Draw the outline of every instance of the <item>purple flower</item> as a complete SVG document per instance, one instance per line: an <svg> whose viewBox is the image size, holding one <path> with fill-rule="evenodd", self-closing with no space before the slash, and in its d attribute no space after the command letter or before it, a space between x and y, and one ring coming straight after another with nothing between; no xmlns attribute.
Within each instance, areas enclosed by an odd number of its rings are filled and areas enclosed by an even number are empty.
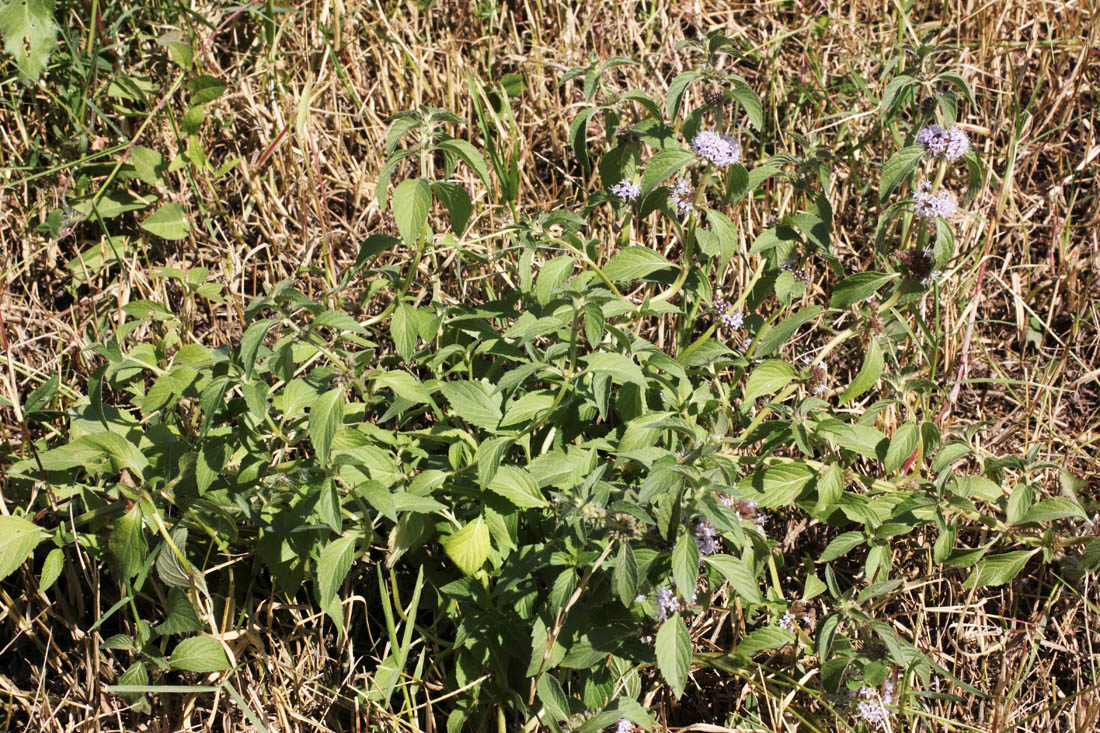
<svg viewBox="0 0 1100 733"><path fill-rule="evenodd" d="M624 179L610 188L610 194L627 201L635 201L641 193L641 184L633 183L628 179Z"/></svg>
<svg viewBox="0 0 1100 733"><path fill-rule="evenodd" d="M713 525L702 518L697 518L694 531L694 538L699 550L700 554L704 556L715 554L721 550L721 540L716 528Z"/></svg>
<svg viewBox="0 0 1100 733"><path fill-rule="evenodd" d="M670 615L676 612L680 609L680 603L672 590L664 586L657 588L657 608L658 618L663 621Z"/></svg>
<svg viewBox="0 0 1100 733"><path fill-rule="evenodd" d="M632 733L634 726L630 720L623 718L617 722L615 733Z"/></svg>
<svg viewBox="0 0 1100 733"><path fill-rule="evenodd" d="M725 135L720 136L715 131L702 131L695 136L691 143L691 147L694 152L716 166L725 167L739 162L741 158L741 146L730 137Z"/></svg>
<svg viewBox="0 0 1100 733"><path fill-rule="evenodd" d="M689 213L694 210L693 195L693 191L690 183L685 178L678 178L676 183L669 196L669 202L675 205L679 214L684 215Z"/></svg>
<svg viewBox="0 0 1100 733"><path fill-rule="evenodd" d="M914 194L914 212L918 215L926 218L930 221L934 221L938 217L948 218L956 212L956 199L950 191L944 190L933 194L929 192L930 185L926 180L918 188Z"/></svg>
<svg viewBox="0 0 1100 733"><path fill-rule="evenodd" d="M921 129L916 138L917 143L925 148L935 156L941 157L947 160L955 160L961 157L969 150L970 144L969 138L965 131L956 126L945 129L939 125L934 124Z"/></svg>
<svg viewBox="0 0 1100 733"><path fill-rule="evenodd" d="M797 626L797 621L795 615L788 609L778 623L779 627L792 633L794 633Z"/></svg>
<svg viewBox="0 0 1100 733"><path fill-rule="evenodd" d="M737 330L742 327L744 315L741 311L732 311L728 302L722 299L715 301L714 306L721 319L722 325L726 328L733 330Z"/></svg>
<svg viewBox="0 0 1100 733"><path fill-rule="evenodd" d="M862 718L872 727L885 727L887 719L891 716L886 706L894 704L894 690L893 683L885 682L881 696L874 688L865 685L861 687L857 694L859 699L856 708L857 714Z"/></svg>

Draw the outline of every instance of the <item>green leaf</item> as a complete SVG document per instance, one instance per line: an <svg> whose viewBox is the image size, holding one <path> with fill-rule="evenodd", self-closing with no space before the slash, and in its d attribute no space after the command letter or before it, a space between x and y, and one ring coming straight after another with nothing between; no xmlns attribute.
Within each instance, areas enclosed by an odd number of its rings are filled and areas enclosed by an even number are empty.
<svg viewBox="0 0 1100 733"><path fill-rule="evenodd" d="M568 135L573 154L584 170L589 170L591 166L587 148L588 134L588 124L592 116L599 110L595 107L588 107L580 111L571 121Z"/></svg>
<svg viewBox="0 0 1100 733"><path fill-rule="evenodd" d="M816 477L814 473L805 463L793 462L774 465L746 477L737 484L740 492L759 492L760 496L756 501L761 508L769 508L791 505L807 484Z"/></svg>
<svg viewBox="0 0 1100 733"><path fill-rule="evenodd" d="M762 651L778 649L795 642L796 637L790 632L775 626L767 626L756 630L748 634L738 645L736 649L736 654L743 657L748 658Z"/></svg>
<svg viewBox="0 0 1100 733"><path fill-rule="evenodd" d="M127 469L137 477L141 477L150 464L147 458L138 447L118 434L110 432L101 432L83 436L76 442L95 448L110 457L117 470Z"/></svg>
<svg viewBox="0 0 1100 733"><path fill-rule="evenodd" d="M682 696L690 668L692 648L690 635L678 612L664 621L657 634L655 645L658 668L677 699Z"/></svg>
<svg viewBox="0 0 1100 733"><path fill-rule="evenodd" d="M390 328L390 333L397 351L404 361L409 361L416 349L418 333L418 319L416 309L407 304L403 303L396 308L391 317Z"/></svg>
<svg viewBox="0 0 1100 733"><path fill-rule="evenodd" d="M746 86L738 86L730 92L734 98L741 103L743 107L751 125L758 130L762 130L764 117L762 103L758 95L750 88Z"/></svg>
<svg viewBox="0 0 1100 733"><path fill-rule="evenodd" d="M10 516L0 516L0 580L6 578L18 569L47 535L45 531L22 517Z"/></svg>
<svg viewBox="0 0 1100 733"><path fill-rule="evenodd" d="M227 88L226 84L219 79L208 75L200 75L187 83L187 88L193 92L190 102L191 106L198 106L212 101L220 97Z"/></svg>
<svg viewBox="0 0 1100 733"><path fill-rule="evenodd" d="M490 184L489 169L482 154L469 142L461 139L450 139L439 142L436 148L453 153L469 166L488 188Z"/></svg>
<svg viewBox="0 0 1100 733"><path fill-rule="evenodd" d="M155 565L158 575L165 584L174 587L185 589L189 589L191 585L191 576L187 569L166 541L161 547L156 559ZM186 555L186 544L188 532L185 527L177 527L169 535L180 553Z"/></svg>
<svg viewBox="0 0 1100 733"><path fill-rule="evenodd" d="M821 563L829 562L844 555L851 550L867 541L866 537L862 532L854 531L849 531L837 536L832 540L818 559Z"/></svg>
<svg viewBox="0 0 1100 733"><path fill-rule="evenodd" d="M631 245L620 250L612 256L603 269L605 275L611 280L617 282L628 282L645 277L660 270L675 266L660 254L646 247Z"/></svg>
<svg viewBox="0 0 1100 733"><path fill-rule="evenodd" d="M1068 498L1057 497L1041 501L1029 509L1015 524L1022 524L1032 522L1052 521L1069 517L1075 517L1079 519L1087 519L1087 515L1078 502Z"/></svg>
<svg viewBox="0 0 1100 733"><path fill-rule="evenodd" d="M120 575L124 578L132 578L142 569L148 548L142 532L142 523L141 512L138 506L134 505L129 512L118 518L115 523L108 541L108 547L118 566Z"/></svg>
<svg viewBox="0 0 1100 733"><path fill-rule="evenodd" d="M890 443L884 462L884 468L887 474L892 474L898 471L907 459L911 456L919 441L919 426L915 423L905 423L898 428Z"/></svg>
<svg viewBox="0 0 1100 733"><path fill-rule="evenodd" d="M391 205L400 235L407 246L416 249L422 231L426 223L431 200L431 189L429 183L422 179L406 179L397 186L392 196Z"/></svg>
<svg viewBox="0 0 1100 733"><path fill-rule="evenodd" d="M694 152L682 149L671 149L661 151L653 155L646 164L641 182L641 189L639 200L643 200L668 178L682 169L695 158Z"/></svg>
<svg viewBox="0 0 1100 733"><path fill-rule="evenodd" d="M60 548L54 547L47 556L43 564L38 586L39 592L44 593L55 583L64 567L64 551Z"/></svg>
<svg viewBox="0 0 1100 733"><path fill-rule="evenodd" d="M543 674L538 681L537 688L538 698L545 708L551 719L555 723L568 720L571 714L568 699L554 675L550 674Z"/></svg>
<svg viewBox="0 0 1100 733"><path fill-rule="evenodd" d="M666 112L669 119L674 121L677 115L685 92L687 87L690 83L703 76L702 72L693 70L682 73L675 77L669 85L668 91L666 97Z"/></svg>
<svg viewBox="0 0 1100 733"><path fill-rule="evenodd" d="M333 310L326 310L317 316L314 320L312 326L313 328L326 327L341 334L346 332L350 333L363 334L368 333L353 317L343 311Z"/></svg>
<svg viewBox="0 0 1100 733"><path fill-rule="evenodd" d="M489 555L491 547L489 528L483 517L479 516L467 524L459 531L443 540L443 546L446 553L462 572L468 575L474 575L481 567Z"/></svg>
<svg viewBox="0 0 1100 733"><path fill-rule="evenodd" d="M897 277L896 274L873 272L863 272L851 275L838 283L833 290L830 300L830 307L836 309L843 309L863 300L875 292L884 284Z"/></svg>
<svg viewBox="0 0 1100 733"><path fill-rule="evenodd" d="M263 319L253 323L247 328L242 336L238 353L240 364L244 370L246 380L250 380L253 373L259 349L267 332L276 322L272 319ZM224 389L221 393L224 397ZM208 414L212 411L207 410Z"/></svg>
<svg viewBox="0 0 1100 733"><path fill-rule="evenodd" d="M319 396L310 409L308 424L308 432L319 461L322 465L327 465L333 439L337 431L343 425L344 409L344 398L343 389L337 387Z"/></svg>
<svg viewBox="0 0 1100 733"><path fill-rule="evenodd" d="M547 506L548 502L543 497L534 478L525 470L516 466L503 465L499 467L486 488L490 491L503 497L516 506L522 508L534 508Z"/></svg>
<svg viewBox="0 0 1100 733"><path fill-rule="evenodd" d="M940 267L944 266L955 254L955 240L953 228L949 222L942 217L936 217L936 236L933 249L935 266Z"/></svg>
<svg viewBox="0 0 1100 733"><path fill-rule="evenodd" d="M738 595L749 602L758 604L763 602L763 597L758 583L754 575L743 559L729 555L715 555L704 558L704 562L718 570Z"/></svg>
<svg viewBox="0 0 1100 733"><path fill-rule="evenodd" d="M54 0L7 0L0 5L0 35L4 37L6 51L12 55L23 81L32 83L37 81L57 45L56 38L59 28L54 18Z"/></svg>
<svg viewBox="0 0 1100 733"><path fill-rule="evenodd" d="M760 357L769 356L781 347L792 337L799 327L815 318L825 309L821 306L816 305L803 309L794 315L787 318L770 328L765 329L757 338L757 348L756 355Z"/></svg>
<svg viewBox="0 0 1100 733"><path fill-rule="evenodd" d="M778 392L795 378L796 370L789 364L780 360L768 360L757 366L749 376L747 381L743 400L745 404L751 405L756 398Z"/></svg>
<svg viewBox="0 0 1100 733"><path fill-rule="evenodd" d="M190 231L190 225L187 219L183 206L177 203L169 203L162 206L143 220L140 225L145 231L167 240L174 241L186 238Z"/></svg>
<svg viewBox="0 0 1100 733"><path fill-rule="evenodd" d="M559 256L548 261L542 266L539 272L535 290L536 298L540 305L545 305L552 300L556 290L567 281L575 265L573 258L568 256Z"/></svg>
<svg viewBox="0 0 1100 733"><path fill-rule="evenodd" d="M879 201L884 203L891 192L906 178L911 174L926 151L922 146L909 146L902 149L893 154L883 167L880 180L879 191Z"/></svg>
<svg viewBox="0 0 1100 733"><path fill-rule="evenodd" d="M440 383L440 389L452 408L452 415L472 425L490 431L495 431L502 417L499 395L493 395L490 386L478 381L457 381Z"/></svg>
<svg viewBox="0 0 1100 733"><path fill-rule="evenodd" d="M165 620L154 628L158 634L163 635L190 633L202 630L202 624L191 602L187 596L180 588L169 588L167 596L167 606L165 610Z"/></svg>
<svg viewBox="0 0 1100 733"><path fill-rule="evenodd" d="M638 566L629 542L625 541L621 543L613 574L613 579L615 590L624 606L629 608L633 603L637 594L638 584Z"/></svg>
<svg viewBox="0 0 1100 733"><path fill-rule="evenodd" d="M880 107L883 110L888 110L893 106L901 92L917 82L913 77L906 75L899 75L890 81L884 91Z"/></svg>
<svg viewBox="0 0 1100 733"><path fill-rule="evenodd" d="M859 397L872 388L882 374L884 365L884 358L882 349L875 337L871 335L863 364L859 372L838 399L838 406L843 405Z"/></svg>
<svg viewBox="0 0 1100 733"><path fill-rule="evenodd" d="M316 569L319 605L342 631L344 617L338 592L354 561L356 540L355 536L345 536L336 539L326 545L319 554Z"/></svg>
<svg viewBox="0 0 1100 733"><path fill-rule="evenodd" d="M412 375L403 371L388 371L375 378L375 385L379 388L389 387L396 396L414 403L431 403L431 398L422 384Z"/></svg>
<svg viewBox="0 0 1100 733"><path fill-rule="evenodd" d="M1022 570L1030 557L1040 551L1036 548L1032 550L1024 550L1005 553L998 555L988 556L981 559L963 584L966 588L973 588L1000 585L1007 583L1017 576Z"/></svg>
<svg viewBox="0 0 1100 733"><path fill-rule="evenodd" d="M617 353L604 352L591 355L585 358L588 364L587 371L599 374L610 374L613 382L620 384L632 383L637 385L644 390L646 386L645 378L639 366L628 356Z"/></svg>
<svg viewBox="0 0 1100 733"><path fill-rule="evenodd" d="M188 638L182 641L174 648L169 659L170 664L173 669L201 673L206 673L226 670L230 668L229 660L220 641L206 635Z"/></svg>
<svg viewBox="0 0 1100 733"><path fill-rule="evenodd" d="M431 186L433 193L444 205L447 209L452 231L460 237L465 230L471 216L473 208L470 196L463 187L457 184L448 182L433 182Z"/></svg>
<svg viewBox="0 0 1100 733"><path fill-rule="evenodd" d="M695 592L698 579L699 557L699 549L691 532L681 531L673 550L671 561L673 578L681 596L685 598L691 598Z"/></svg>

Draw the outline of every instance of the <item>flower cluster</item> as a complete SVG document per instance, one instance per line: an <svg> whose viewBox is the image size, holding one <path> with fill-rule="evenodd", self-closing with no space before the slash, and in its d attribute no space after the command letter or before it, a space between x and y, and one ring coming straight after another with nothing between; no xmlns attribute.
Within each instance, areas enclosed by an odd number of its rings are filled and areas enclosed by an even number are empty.
<svg viewBox="0 0 1100 733"><path fill-rule="evenodd" d="M704 556L716 554L721 551L721 541L719 533L713 524L700 517L696 521L694 532L694 538L699 550L700 554Z"/></svg>
<svg viewBox="0 0 1100 733"><path fill-rule="evenodd" d="M676 208L679 214L684 215L689 213L694 210L693 195L693 191L689 181L679 177L669 196L669 200Z"/></svg>
<svg viewBox="0 0 1100 733"><path fill-rule="evenodd" d="M658 618L663 621L669 616L680 610L680 603L675 594L672 590L665 586L662 586L657 589L657 610Z"/></svg>
<svg viewBox="0 0 1100 733"><path fill-rule="evenodd" d="M826 369L823 364L818 363L811 366L810 370L811 374L807 382L807 389L814 395L819 395L824 393L828 388L828 375Z"/></svg>
<svg viewBox="0 0 1100 733"><path fill-rule="evenodd" d="M891 714L887 707L895 703L894 685L891 681L884 682L882 693L878 693L875 689L865 685L860 688L858 692L851 691L852 695L858 697L856 708L856 714L873 727L885 727L887 720Z"/></svg>
<svg viewBox="0 0 1100 733"><path fill-rule="evenodd" d="M637 183L633 183L628 179L625 178L610 188L610 193L619 198L628 201L635 201L639 196L641 192L641 185Z"/></svg>
<svg viewBox="0 0 1100 733"><path fill-rule="evenodd" d="M702 131L697 134L691 143L692 150L698 155L718 167L724 167L738 163L741 159L742 150L739 144L727 135L720 135L713 131Z"/></svg>
<svg viewBox="0 0 1100 733"><path fill-rule="evenodd" d="M934 221L938 217L948 218L956 212L956 200L953 194L945 190L934 193L930 193L930 185L926 180L918 188L914 194L914 212L918 215L926 218L930 221Z"/></svg>
<svg viewBox="0 0 1100 733"><path fill-rule="evenodd" d="M955 160L961 157L969 150L970 142L965 131L956 126L945 129L939 125L933 124L921 129L916 138L917 143L936 156L949 160Z"/></svg>
<svg viewBox="0 0 1100 733"><path fill-rule="evenodd" d="M615 733L632 733L634 726L632 722L626 718L622 718L616 723Z"/></svg>
<svg viewBox="0 0 1100 733"><path fill-rule="evenodd" d="M730 304L723 299L719 299L714 302L715 309L721 320L723 327L733 330L737 330L741 328L743 324L744 314L740 311L731 310Z"/></svg>

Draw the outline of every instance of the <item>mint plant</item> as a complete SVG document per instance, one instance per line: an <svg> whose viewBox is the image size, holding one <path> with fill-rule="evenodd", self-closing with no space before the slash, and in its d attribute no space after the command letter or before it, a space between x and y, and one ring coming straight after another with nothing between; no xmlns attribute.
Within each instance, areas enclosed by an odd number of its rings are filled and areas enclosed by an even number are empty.
<svg viewBox="0 0 1100 733"><path fill-rule="evenodd" d="M357 700L401 713L418 708L429 684L455 691L445 707L447 730L656 730L659 722L647 690L661 684L674 701L689 691L693 665L740 679L759 697L785 697L810 730L879 729L922 714L923 699L950 687L981 698L990 694L954 677L890 610L894 598L937 573L973 589L1006 584L1033 563L1061 561L1080 576L1100 565L1099 540L1064 542L1060 528L1087 517L1065 472L1060 496L1043 496L1044 476L1061 468L1028 455L995 457L939 418L948 396L935 320L941 280L974 264L977 252L955 246L953 193L967 180L966 208L986 176L954 122L970 90L956 73L921 76L935 50L919 49L915 68L888 81L878 112L903 145L881 165L878 230L860 257L843 259L835 252L828 141L786 133L794 151L763 154L781 138L765 124L764 103L740 76L720 70L737 43L716 34L694 45L700 66L673 79L662 105L639 91L620 91L611 71L635 63L618 57L566 73L562 82L581 81L584 106L570 125L570 145L582 169L596 171L586 202L573 209L527 212L517 209L518 153L504 142L511 117L503 85L477 115L489 159L457 133L463 119L425 106L391 117L376 194L397 235L368 237L353 265L316 292L284 280L248 303L240 339L211 349L194 336L194 312L225 301L205 267L158 272L180 296L180 310L134 301L86 354L96 365L86 393L66 408L64 427L8 469L9 487L26 512L1 517L0 577L44 553L40 588L47 591L76 556L87 558L117 601L94 622L107 637L98 652L124 670L115 681L137 711L148 710L153 687L229 670L251 651L228 632L247 629L257 595L308 603L379 662ZM492 249L474 247L475 202L485 200L514 214ZM149 149L114 171L153 186L165 160ZM143 221L143 228L166 239L187 235L171 202ZM168 169L217 178L196 137ZM423 275L451 267L466 297L444 299ZM789 535L810 528L822 541L813 555L792 553ZM216 98L224 88L198 77L190 110ZM764 206L772 219L748 243L748 206ZM728 622L709 649L694 631L715 618ZM32 419L60 398L46 388L26 403ZM486 190L472 192L457 180L460 162ZM665 253L641 244L658 231L671 237ZM607 219L622 246L609 249L599 227ZM777 725L762 704L747 725ZM598 118L604 132L592 146L587 125ZM471 82L479 106L490 93Z"/></svg>

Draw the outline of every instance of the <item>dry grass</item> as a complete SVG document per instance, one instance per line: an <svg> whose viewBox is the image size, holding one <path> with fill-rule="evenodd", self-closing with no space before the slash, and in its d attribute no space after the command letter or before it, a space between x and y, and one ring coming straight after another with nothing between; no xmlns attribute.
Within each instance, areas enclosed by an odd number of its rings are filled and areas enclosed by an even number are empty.
<svg viewBox="0 0 1100 733"><path fill-rule="evenodd" d="M515 0L500 6L448 0L420 9L415 4L322 0L294 5L276 20L273 42L265 41L259 19L232 15L232 8L203 5L179 32L209 39L200 66L230 85L203 128L202 141L214 166L239 157L239 167L221 179L173 173L170 197L184 203L197 222L191 237L176 243L135 242L122 267L91 274L78 288L63 264L101 239L99 225L87 221L58 241L34 230L52 209L63 207L72 169L41 170L30 151L66 144L58 135L83 133L54 108L49 87L5 86L0 114L0 157L14 167L1 169L0 238L4 278L0 304L9 350L2 356L4 397L18 402L55 371L72 396L82 392L92 365L81 348L119 321L122 305L143 298L179 307L180 294L151 268L207 266L229 294L230 307L187 313L195 338L216 346L240 336L247 299L281 279L297 279L312 297L326 297L327 275L352 263L363 238L395 228L374 197L388 115L423 103L454 111L477 131L466 80L522 72L527 84L516 105L521 178L518 210L532 212L574 205L589 182L567 151L566 131L581 98L575 85L558 86L558 76L572 66L619 54L641 60L645 68L623 72L632 84L662 99L668 80L692 61L676 44L717 27L757 48L761 62L737 68L766 100L773 129L828 134L852 142L881 135L869 100L854 109L840 87L857 74L877 90L887 54L920 33L957 46L952 62L975 87L979 104L962 118L994 175L957 234L960 245L985 252L980 268L955 273L943 302L957 304L944 318L945 385L958 387L944 428L974 431L974 444L991 455L1032 451L1086 479L1081 499L1099 499L1100 350L1100 22L1093 2L947 0L911 14L899 30L896 2L743 3ZM1095 691L1075 697L1096 683L1100 613L1092 580L1083 581L1083 596L1045 569L1005 589L964 590L957 581L915 582L889 601L891 610L918 630L917 645L963 679L998 693L992 700L941 699L925 730L947 729L945 720L963 721L980 730L1096 730L1100 704ZM241 730L251 725L227 693L161 696L155 718L134 718L104 687L123 670L96 649L102 637L82 622L103 614L96 566L68 566L66 589L89 588L90 593L38 593L28 572L12 576L0 591L0 724L11 730ZM350 730L400 729L401 723L356 695L377 661L326 634L318 616L273 597L242 610L251 625L229 643L244 663L227 681L272 731L328 730L337 719ZM867 262L875 168L884 149L855 150L834 177L837 254L848 263ZM151 8L102 31L133 75L152 78L158 101L177 73L149 52L160 16ZM748 686L702 670L682 707L659 707L671 725L705 721L745 702ZM86 116L90 152L124 145L145 118L112 113L104 74L92 80L90 94L105 112ZM428 280L435 273L447 298L477 298L482 291L461 291L452 257L424 263L424 299L433 297ZM180 144L168 117L156 117L139 142L172 156ZM16 414L4 408L0 436L8 458L26 451ZM499 209L476 217L467 239L499 233L510 213ZM748 242L774 212L749 208L739 223ZM720 641L724 619L700 619L698 635ZM72 11L67 21L87 39L87 11ZM168 97L164 110L174 117L183 112L181 93ZM831 22L820 38L809 34L811 23L827 16ZM735 292L750 273L734 271L724 286ZM428 731L441 720L422 709L418 724ZM644 244L664 248L659 232ZM149 38L131 38L135 25ZM770 144L792 145L780 134Z"/></svg>

